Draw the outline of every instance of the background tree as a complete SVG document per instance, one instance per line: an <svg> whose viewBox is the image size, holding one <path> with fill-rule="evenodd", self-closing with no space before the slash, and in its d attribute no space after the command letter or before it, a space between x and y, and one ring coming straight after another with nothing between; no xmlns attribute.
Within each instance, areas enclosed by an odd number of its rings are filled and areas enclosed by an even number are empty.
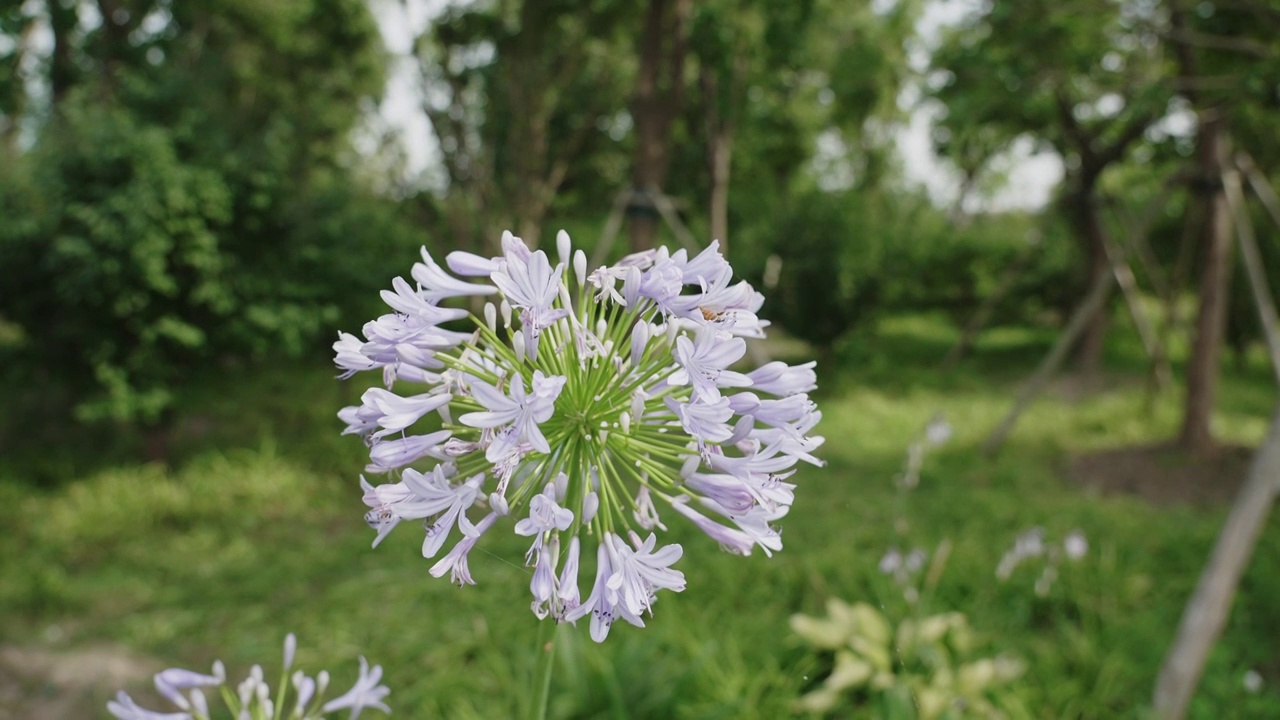
<svg viewBox="0 0 1280 720"><path fill-rule="evenodd" d="M1216 396L1222 342L1226 328L1232 260L1231 218L1222 184L1223 171L1233 162L1232 127L1237 115L1251 116L1253 129L1259 126L1260 115L1272 118L1261 125L1275 123L1274 110L1280 102L1280 90L1260 79L1280 68L1280 43L1266 28L1274 28L1280 20L1275 8L1263 3L1205 2L1194 7L1175 0L1167 0L1168 21L1162 35L1177 63L1177 89L1195 113L1196 123L1193 188L1200 211L1196 221L1199 276L1199 300L1187 380L1187 395L1178 442L1186 450L1202 452L1214 446L1211 422ZM1264 141L1257 144L1262 152L1268 152L1275 144Z"/></svg>
<svg viewBox="0 0 1280 720"><path fill-rule="evenodd" d="M619 48L621 20L628 10L625 4L603 0L586 5L569 2L526 2L503 5L475 4L449 7L414 44L423 89L424 107L442 154L446 179L447 214L456 240L470 247L495 240L504 228L512 228L529 242L537 243L543 222L572 169L582 163L593 143L599 140L603 118L621 105L631 70Z"/></svg>
<svg viewBox="0 0 1280 720"><path fill-rule="evenodd" d="M638 65L634 92L629 106L635 134L634 159L632 169L632 188L642 193L662 193L665 186L670 162L673 125L681 114L686 93L685 62L687 55L691 0L648 0L638 44ZM653 247L658 229L658 215L652 207L635 205L629 209L631 246L633 251Z"/></svg>
<svg viewBox="0 0 1280 720"><path fill-rule="evenodd" d="M296 353L315 346L346 313L364 313L341 298L354 288L381 286L377 247L409 241L395 209L349 181L350 136L365 103L381 93L383 70L377 28L361 0L256 3L106 1L30 3L48 20L54 44L29 86L50 88L41 106L26 109L33 146L16 157L6 190L25 200L20 222L0 225L0 270L13 278L0 292L6 318L26 330L15 367L28 368L29 378L56 385L81 417L159 422L196 367L215 357L240 359Z"/></svg>
<svg viewBox="0 0 1280 720"><path fill-rule="evenodd" d="M1083 259L1087 286L1109 270L1098 191L1104 171L1122 161L1150 125L1165 114L1170 93L1162 84L1166 67L1158 49L1153 49L1154 34L1144 15L1151 11L1144 4L1124 2L1101 4L1083 1L1079 3L1045 2L994 3L973 14L948 34L930 61L937 77L931 95L944 105L942 146L954 139L961 143L977 143L978 156L965 171L972 172L990 151L993 133L1007 145L1026 135L1058 152L1066 165L1067 177L1061 199ZM1105 308L1094 315L1078 348L1079 365L1089 373L1098 370L1110 312ZM953 145L945 150L972 152Z"/></svg>
<svg viewBox="0 0 1280 720"><path fill-rule="evenodd" d="M698 92L689 110L690 125L701 130L696 135L703 146L706 182L698 192L706 197L709 237L720 241L722 252L728 252L730 205L729 194L735 142L742 125L765 115L760 110L777 104L777 99L788 95L787 83L792 83L803 67L808 40L816 30L812 22L815 13L812 1L780 5L747 0L725 0L697 4L691 23L691 47L696 66Z"/></svg>

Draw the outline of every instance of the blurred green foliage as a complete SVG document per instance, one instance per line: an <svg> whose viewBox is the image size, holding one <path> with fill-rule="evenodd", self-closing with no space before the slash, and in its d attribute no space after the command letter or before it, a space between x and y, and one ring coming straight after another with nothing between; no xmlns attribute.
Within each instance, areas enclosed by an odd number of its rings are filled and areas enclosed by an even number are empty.
<svg viewBox="0 0 1280 720"><path fill-rule="evenodd" d="M822 684L798 699L798 709L828 716L840 710L857 709L861 714L892 720L956 720L963 718L1031 717L1017 703L1012 712L1001 692L1012 695L1005 687L1025 672L1023 663L1009 656L973 659L974 634L964 613L952 611L924 617L903 619L895 627L888 617L863 601L851 605L837 598L828 599L825 618L798 614L790 618L791 629L813 649L833 663Z"/></svg>
<svg viewBox="0 0 1280 720"><path fill-rule="evenodd" d="M911 615L898 585L876 567L893 536L902 456L934 413L943 412L956 429L952 441L928 457L912 499L912 527L926 548L949 538L953 550L933 592L921 594L921 617L962 610L974 635L971 659L1010 653L1026 663L1026 673L1000 692L1038 717L1141 718L1159 664L1186 599L1225 516L1225 508L1156 507L1133 497L1097 497L1061 480L1061 469L1075 453L1160 440L1178 420L1177 399L1167 396L1148 406L1142 386L1143 358L1136 340L1117 344L1109 360L1122 379L1110 390L1078 401L1054 395L1033 407L1004 454L990 461L979 452L983 433L1008 409L1007 383L1023 375L1053 341L1053 332L1012 327L987 334L954 372L938 371L936 360L957 335L945 319L932 315L883 317L876 342L841 347L820 378L828 467L801 470L794 511L782 523L786 548L771 558L730 556L686 523L670 523L672 540L683 544L688 590L662 598L644 629L617 626L603 646L591 642L583 625L563 628L549 716L560 718L776 718L793 716L793 702L820 682L831 664L811 652L787 627L792 614L821 615L830 597L865 602L897 621ZM536 622L526 610L530 572L516 560L528 543L510 533L487 535L470 562L479 586L460 589L428 576L414 533L393 533L374 551L352 476L368 453L357 439L343 436L332 409L359 396L363 386L335 383L325 361L317 360L250 376L214 377L187 397L177 418L185 450L174 467L130 463L75 474L77 482L33 489L27 469L6 452L0 470L0 641L21 646L51 643L55 652L104 642L119 642L165 666L204 667L221 657L234 675L277 653L285 631L298 633L302 662L350 673L359 654L385 666L395 717L493 718L523 715L535 667ZM1244 717L1272 717L1280 707L1273 641L1280 587L1280 528L1272 524L1261 539L1189 717L1208 720L1230 707ZM1034 524L1056 534L1081 527L1091 542L1085 559L1065 566L1047 597L1031 592L1033 574L1000 584L994 568L1020 531ZM1218 428L1232 443L1255 443L1263 436L1275 395L1264 358L1254 354L1244 372L1228 374ZM1252 668L1265 679L1261 692L1246 692L1241 677ZM97 714L110 689L83 716Z"/></svg>
<svg viewBox="0 0 1280 720"><path fill-rule="evenodd" d="M962 325L1001 284L1011 269L1022 263L991 324L1035 324L1050 320L1068 309L1079 291L1075 249L1059 237L1066 229L1035 217L1010 213L958 225L920 194L871 190L830 192L815 189L801 194L769 224L759 245L780 260L776 288L769 288L764 313L798 337L826 347L853 329L872 330L876 318L889 312L939 310Z"/></svg>
<svg viewBox="0 0 1280 720"><path fill-rule="evenodd" d="M30 150L15 157L0 177L0 207L13 222L0 223L0 272L10 279L0 290L4 319L20 328L23 341L8 349L11 379L48 386L46 396L83 419L161 423L181 386L203 365L318 352L337 325L353 325L371 312L366 299L389 280L390 254L400 266L421 240L401 209L351 179L348 137L361 115L361 102L378 96L382 80L381 44L369 10L358 0L313 0L301 3L214 2L174 6L169 30L142 41L117 42L112 20L81 37L70 30L63 38L76 68Z"/></svg>
<svg viewBox="0 0 1280 720"><path fill-rule="evenodd" d="M0 273L0 354L6 379L27 389L48 418L137 422L161 428L185 386L227 369L316 351L337 328L352 330L379 311L376 294L424 241L437 250L491 248L509 226L533 241L565 226L589 249L618 192L628 187L636 148L635 89L646 6L617 0L447 3L426 23L408 22L412 49L393 59L373 16L407 6L354 0L32 0L0 9ZM1170 66L1164 2L997 3L970 8L931 31L937 8L922 0L851 5L833 0L669 2L687 15L670 40L688 44L676 82L683 97L668 146L667 192L698 243L710 239L709 196L727 182L727 248L736 268L767 292L766 314L788 331L828 351L850 337L874 336L878 320L893 312L938 310L961 325L996 289L1010 285L990 324L1055 327L1102 265L1086 230L1096 220L1124 239L1109 211L1082 218L1082 195L1134 214L1187 162L1192 134L1174 127L1187 108ZM1267 172L1277 166L1274 148L1262 141L1275 122L1276 88L1259 79L1276 63L1279 16L1263 3L1198 3L1191 20L1213 100L1229 110L1241 143ZM1019 142L1056 151L1066 164L1058 201L1037 212L975 211L973 200L1000 186L1000 154ZM1187 192L1180 188L1154 208L1153 266L1136 268L1140 283L1173 307L1191 285L1196 265ZM439 153L437 165L412 178L376 111L393 68L422 90L419 100ZM936 117L934 146L960 173L960 197L951 208L910 183L898 142L906 120L923 107ZM1229 335L1242 358L1258 334L1242 283L1236 282ZM720 142L733 160L717 177L708 150ZM1242 95L1218 87L1242 76Z"/></svg>

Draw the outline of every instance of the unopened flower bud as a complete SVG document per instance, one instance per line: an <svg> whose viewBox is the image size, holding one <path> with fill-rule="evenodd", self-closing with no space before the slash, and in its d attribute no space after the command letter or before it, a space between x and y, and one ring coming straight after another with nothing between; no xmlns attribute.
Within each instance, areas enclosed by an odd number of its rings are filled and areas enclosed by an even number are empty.
<svg viewBox="0 0 1280 720"><path fill-rule="evenodd" d="M496 324L497 310L492 302L486 302L484 308L484 317L487 325L491 332L496 332Z"/></svg>
<svg viewBox="0 0 1280 720"><path fill-rule="evenodd" d="M556 239L558 255L560 262L566 266L570 263L571 241L569 235L564 229L558 231Z"/></svg>
<svg viewBox="0 0 1280 720"><path fill-rule="evenodd" d="M582 250L578 250L574 253L573 262L573 266L578 286L585 287L587 283L587 259L585 254Z"/></svg>
<svg viewBox="0 0 1280 720"><path fill-rule="evenodd" d="M512 339L514 352L518 363L524 364L526 357L526 346L523 332L514 334Z"/></svg>

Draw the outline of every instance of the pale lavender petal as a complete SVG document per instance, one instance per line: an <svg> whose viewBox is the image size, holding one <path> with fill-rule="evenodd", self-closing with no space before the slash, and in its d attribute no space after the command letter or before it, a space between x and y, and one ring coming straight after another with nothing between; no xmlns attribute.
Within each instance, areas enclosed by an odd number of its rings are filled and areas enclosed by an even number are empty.
<svg viewBox="0 0 1280 720"><path fill-rule="evenodd" d="M192 714L184 712L165 713L147 710L138 706L123 690L117 694L116 700L107 702L107 709L114 716L120 720L192 720Z"/></svg>
<svg viewBox="0 0 1280 720"><path fill-rule="evenodd" d="M391 692L386 686L380 684L382 673L382 666L374 666L371 671L363 655L360 659L360 673L356 683L347 693L324 704L321 709L322 713L329 713L334 711L347 709L351 711L350 720L357 720L363 709L373 708L389 714L391 710L381 700Z"/></svg>

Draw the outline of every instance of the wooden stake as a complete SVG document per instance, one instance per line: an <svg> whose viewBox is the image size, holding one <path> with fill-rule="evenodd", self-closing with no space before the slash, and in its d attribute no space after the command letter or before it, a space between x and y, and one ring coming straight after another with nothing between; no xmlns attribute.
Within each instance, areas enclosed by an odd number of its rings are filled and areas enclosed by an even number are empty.
<svg viewBox="0 0 1280 720"><path fill-rule="evenodd" d="M1157 716L1163 720L1180 720L1185 717L1189 703L1199 681L1207 658L1226 621L1237 588L1274 501L1280 476L1280 413L1273 418L1269 435L1257 454L1195 589L1184 611L1173 643L1166 656L1155 687L1153 702Z"/></svg>
<svg viewBox="0 0 1280 720"><path fill-rule="evenodd" d="M625 210L630 200L631 190L623 190L616 195L604 228L591 255L589 269L597 268L604 264L621 228Z"/></svg>
<svg viewBox="0 0 1280 720"><path fill-rule="evenodd" d="M1277 226L1280 227L1280 200L1266 178L1257 168L1250 156L1244 153L1239 153L1236 158L1236 163L1240 170L1244 173L1255 193Z"/></svg>
<svg viewBox="0 0 1280 720"><path fill-rule="evenodd" d="M983 450L989 457L997 453L1019 418L1036 397L1041 393L1051 377L1060 366L1071 348L1087 326L1090 319L1106 302L1115 279L1114 273L1104 273L1099 275L1086 297L1076 309L1065 328L1038 369L1025 384L1014 405L1006 416L984 443Z"/></svg>
<svg viewBox="0 0 1280 720"><path fill-rule="evenodd" d="M642 193L631 190L623 190L616 196L602 233L590 258L590 268L597 268L604 264L619 232L628 206L636 199L645 199L650 203L668 225L679 242L692 253L701 251L692 234L682 222L672 202L665 194L651 192Z"/></svg>
<svg viewBox="0 0 1280 720"><path fill-rule="evenodd" d="M1122 290L1128 308L1150 361L1157 387L1164 389L1172 385L1172 371L1163 344L1149 321L1146 313L1141 304L1141 297L1131 268L1122 249L1115 243L1106 231L1102 229L1103 245L1116 279Z"/></svg>
<svg viewBox="0 0 1280 720"><path fill-rule="evenodd" d="M1266 274L1245 203L1239 173L1232 169L1223 173L1223 182L1229 208L1233 216L1236 233L1250 286L1259 317L1277 383L1280 384L1280 336L1277 329L1280 324L1273 298L1268 285Z"/></svg>

